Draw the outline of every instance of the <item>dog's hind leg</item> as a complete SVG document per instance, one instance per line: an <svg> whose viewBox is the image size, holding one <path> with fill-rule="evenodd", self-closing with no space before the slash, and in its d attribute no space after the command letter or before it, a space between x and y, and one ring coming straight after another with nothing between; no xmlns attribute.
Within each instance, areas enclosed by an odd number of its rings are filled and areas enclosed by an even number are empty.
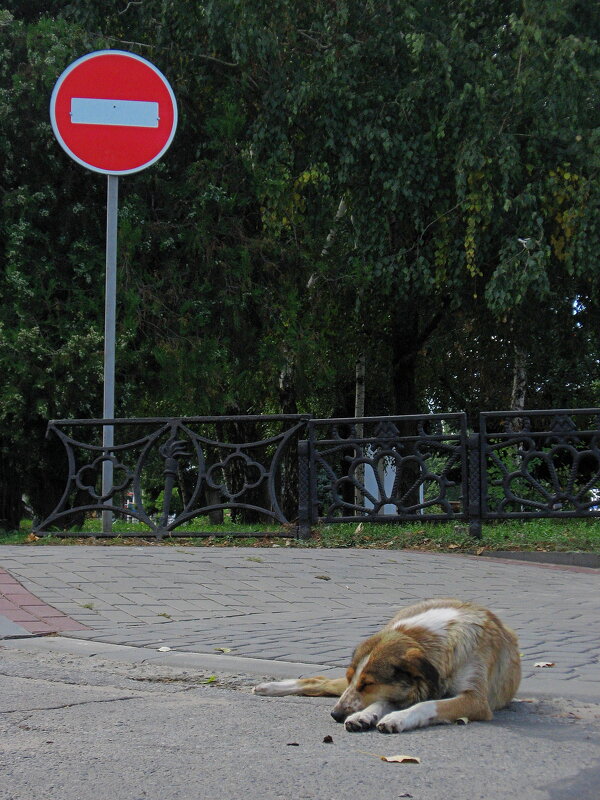
<svg viewBox="0 0 600 800"><path fill-rule="evenodd" d="M313 696L341 696L349 684L346 677L331 679L321 676L316 676L308 678L290 679L280 681L261 683L253 688L253 693L268 696L283 696L290 695Z"/></svg>

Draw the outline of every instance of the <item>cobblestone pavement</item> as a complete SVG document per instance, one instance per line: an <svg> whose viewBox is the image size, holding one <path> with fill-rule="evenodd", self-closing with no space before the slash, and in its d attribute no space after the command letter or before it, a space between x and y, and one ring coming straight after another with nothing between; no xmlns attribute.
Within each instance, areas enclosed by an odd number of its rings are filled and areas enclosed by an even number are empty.
<svg viewBox="0 0 600 800"><path fill-rule="evenodd" d="M398 608L423 598L453 596L487 605L518 632L523 656L523 681L520 695L538 692L600 700L600 601L598 593L598 570L559 568L482 558L400 551L344 549L334 550L288 547L261 548L109 547L91 546L0 546L0 567L8 576L0 588L11 580L39 600L37 614L43 619L43 603L63 622L58 630L62 637L155 649L165 646L178 653L224 654L255 659L344 667L356 642L377 630ZM16 634L8 621L6 639ZM554 663L552 668L535 667L538 662ZM65 617L77 623L71 631ZM0 614L9 615L5 603Z"/></svg>

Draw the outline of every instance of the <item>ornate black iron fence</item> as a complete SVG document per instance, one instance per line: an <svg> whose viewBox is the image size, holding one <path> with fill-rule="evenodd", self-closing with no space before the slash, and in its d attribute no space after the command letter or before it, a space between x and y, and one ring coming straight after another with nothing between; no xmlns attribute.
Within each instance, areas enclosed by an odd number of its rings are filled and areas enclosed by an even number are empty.
<svg viewBox="0 0 600 800"><path fill-rule="evenodd" d="M465 414L457 414L308 420L308 435L309 473L311 477L311 498L310 521L355 521L359 517L373 521L395 521L427 518L441 520L466 518L466 499L468 495L468 441Z"/></svg>
<svg viewBox="0 0 600 800"><path fill-rule="evenodd" d="M550 517L600 516L600 411L596 409L577 409L573 410L547 410L520 412L493 412L480 414L480 448L481 500L480 517L484 519Z"/></svg>
<svg viewBox="0 0 600 800"><path fill-rule="evenodd" d="M141 523L144 535L219 535L202 523L190 529L191 522L203 518L217 524L220 535L229 533L228 521L244 523L248 530L236 530L234 535L309 536L312 525L321 522L465 521L474 537L480 534L482 520L537 517L600 516L600 409L555 410L481 413L478 432L469 432L465 413L315 420L306 415L240 416L102 420L59 420L49 423L48 435L58 436L65 448L66 485L63 495L51 515L34 528L41 535L57 529L79 528L86 517L110 513L118 520L103 535L129 533L116 523L123 518ZM115 427L114 446L102 447L102 429L107 423ZM108 462L112 468L112 483L103 489L102 472ZM264 522L274 523L265 531Z"/></svg>
<svg viewBox="0 0 600 800"><path fill-rule="evenodd" d="M99 420L56 420L49 424L48 435L57 435L65 447L68 472L65 490L56 508L36 529L41 533L82 520L84 516L108 511L119 518L142 523L146 533L158 537L175 532L192 520L205 515L215 523L223 522L222 513L227 510L234 522L237 514L249 523L270 522L280 526L287 523L290 513L284 505L298 496L296 451L299 432L305 428L307 418L301 415ZM102 428L108 424L114 428L114 445L109 448L102 447ZM103 489L103 466L108 461L112 466L112 483ZM103 533L113 535L124 531L112 526ZM185 535L203 535L203 531L186 530ZM271 535L285 535L282 530Z"/></svg>

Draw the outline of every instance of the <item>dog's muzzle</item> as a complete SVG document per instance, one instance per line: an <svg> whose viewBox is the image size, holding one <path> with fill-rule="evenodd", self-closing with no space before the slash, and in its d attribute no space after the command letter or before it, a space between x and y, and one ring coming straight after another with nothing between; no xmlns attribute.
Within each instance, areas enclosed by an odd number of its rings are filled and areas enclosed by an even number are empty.
<svg viewBox="0 0 600 800"><path fill-rule="evenodd" d="M361 697L353 686L349 686L344 692L332 710L330 715L338 722L342 722L352 713L362 710L365 706Z"/></svg>
<svg viewBox="0 0 600 800"><path fill-rule="evenodd" d="M337 710L334 708L331 712L331 716L336 722L340 723L344 722L345 719L347 715L346 712Z"/></svg>

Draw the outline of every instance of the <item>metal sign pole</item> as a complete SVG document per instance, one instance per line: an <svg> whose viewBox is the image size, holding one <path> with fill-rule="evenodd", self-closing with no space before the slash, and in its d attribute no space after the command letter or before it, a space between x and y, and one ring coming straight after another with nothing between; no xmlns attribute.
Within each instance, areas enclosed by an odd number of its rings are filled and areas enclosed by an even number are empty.
<svg viewBox="0 0 600 800"><path fill-rule="evenodd" d="M176 99L172 89L165 77L155 66L140 56L120 50L103 50L86 54L69 65L58 78L51 95L50 116L53 130L60 145L71 158L84 167L108 176L107 213L104 377L104 396L103 419L114 421L116 318L116 277L118 190L118 176L136 173L152 165L163 156L174 138L178 116ZM112 455L114 444L114 424L103 424L102 445L105 460L102 464L102 496L108 500L114 485ZM102 532L111 535L113 512L102 510Z"/></svg>
<svg viewBox="0 0 600 800"><path fill-rule="evenodd" d="M116 293L117 247L118 189L118 176L109 174L107 185L106 267L105 300L104 376L103 419L114 419L115 374L116 324ZM113 483L113 461L104 461L102 467L102 493L104 497L110 493ZM114 427L106 424L103 428L103 448L111 448L114 443ZM102 532L108 535L112 532L113 512L104 510L102 514Z"/></svg>

